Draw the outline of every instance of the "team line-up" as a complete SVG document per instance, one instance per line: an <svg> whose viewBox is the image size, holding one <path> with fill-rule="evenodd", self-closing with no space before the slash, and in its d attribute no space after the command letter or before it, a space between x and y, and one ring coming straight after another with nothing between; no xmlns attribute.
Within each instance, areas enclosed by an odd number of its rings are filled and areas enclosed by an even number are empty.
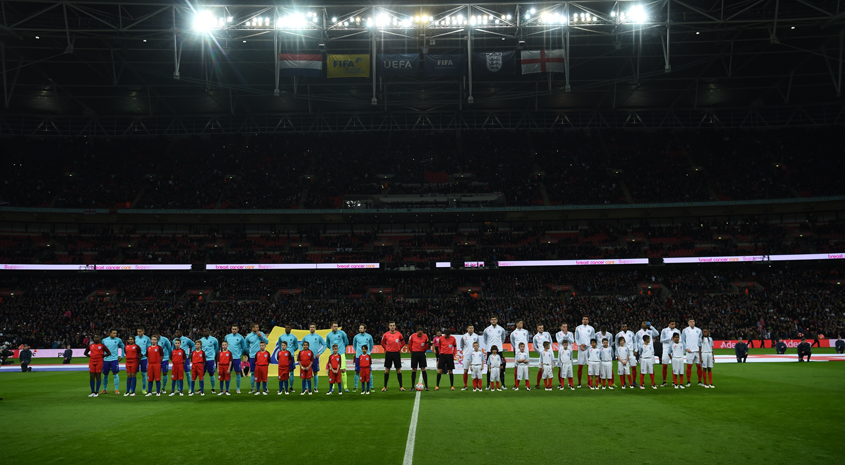
<svg viewBox="0 0 845 465"><path fill-rule="evenodd" d="M135 396L138 372L142 373L142 392L147 396L166 394L166 379L170 371L171 396L183 396L186 373L190 382L189 396L205 395L204 376L210 376L212 394L229 396L231 376L235 375L236 393L240 394L241 376L249 376L252 395L268 395L268 369L274 357L267 349L269 341L256 323L249 334L242 336L234 324L222 343L206 329L202 338L192 341L177 329L172 341L158 333L148 338L143 328L137 328L137 336L129 336L126 345L113 328L105 339L96 334L84 353L89 359L90 397L99 397L101 381L106 395L109 373L113 375L114 393L119 394L119 364L124 356L127 376L125 396ZM545 391L553 390L554 367L558 368L558 390L575 389L573 365L577 365L578 388L582 387L583 366L588 366L587 384L590 389L614 389L613 360L617 361L617 369L622 389L645 389L645 374L649 375L652 389L658 389L654 379L655 337L662 343L663 387L667 386L667 371L671 364L674 389L691 387L692 365L696 366L699 387L712 388L713 342L708 330L697 328L692 318L682 331L677 329L673 320L660 333L646 320L636 334L624 325L614 337L602 327L597 333L586 316L572 334L564 323L554 337L559 346L557 356L551 348L552 337L540 324L531 341L534 351L539 353L536 390L542 380ZM462 356L464 389L468 389L468 379L472 378L472 391L484 391L482 372L488 371L486 390L502 391L505 386L506 360L499 349L504 347L505 330L493 316L490 325L479 335L469 326L466 333L457 338L447 330L431 339L420 327L407 341L411 353L412 383L417 390L428 391L426 351L433 349L436 355L438 391L442 374L449 374L450 388L454 392L455 357ZM278 363L279 395L295 393L291 378L298 363L303 395L318 392L320 358L328 349L329 396L337 386L338 396L348 391L345 354L349 339L334 322L326 337L317 334L315 324L310 325L310 332L299 341L287 324L274 349ZM355 393L361 382L361 395L370 394L373 384L371 350L375 343L365 325L361 325L351 344L355 352ZM401 367L401 351L407 342L392 321L380 341L385 351L383 392L387 391L391 368L396 369L400 391L404 391ZM510 337L516 367L514 371L514 391L525 381L525 390L530 390L528 332L519 320ZM418 368L422 375L422 382L415 385ZM640 383L636 384L637 364L640 368ZM215 392L215 373L221 392ZM683 384L685 364L687 383Z"/></svg>

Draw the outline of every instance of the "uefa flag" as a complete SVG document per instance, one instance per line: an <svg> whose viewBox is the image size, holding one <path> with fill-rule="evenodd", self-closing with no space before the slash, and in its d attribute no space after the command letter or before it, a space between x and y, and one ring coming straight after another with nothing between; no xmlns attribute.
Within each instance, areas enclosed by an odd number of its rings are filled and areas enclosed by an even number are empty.
<svg viewBox="0 0 845 465"><path fill-rule="evenodd" d="M564 54L563 50L535 50L527 51L525 50L521 52L521 60L522 74L528 74L546 72L564 72Z"/></svg>
<svg viewBox="0 0 845 465"><path fill-rule="evenodd" d="M365 54L357 55L341 55L329 54L327 57L327 78L340 78L361 77L366 78L370 77L370 55Z"/></svg>
<svg viewBox="0 0 845 465"><path fill-rule="evenodd" d="M322 68L323 58L322 54L279 54L279 67L281 76L297 76L322 77Z"/></svg>

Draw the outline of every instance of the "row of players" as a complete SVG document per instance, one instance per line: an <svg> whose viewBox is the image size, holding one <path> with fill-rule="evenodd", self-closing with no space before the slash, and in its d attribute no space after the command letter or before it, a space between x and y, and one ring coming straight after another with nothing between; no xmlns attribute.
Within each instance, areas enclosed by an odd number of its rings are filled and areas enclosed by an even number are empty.
<svg viewBox="0 0 845 465"><path fill-rule="evenodd" d="M242 374L250 373L251 393L261 394L256 388L259 358L258 353L265 349L269 341L255 323L246 338L238 334L239 327L233 325L231 334L226 335L222 351L218 349L217 341L207 329L203 338L194 342L177 331L172 344L167 338L157 334L151 339L145 336L143 327L138 329L138 338L129 338L132 349L128 351L114 329L102 342L97 338L86 350L86 355L94 354L89 365L92 396L98 395L101 373L107 377L110 372L114 375L115 393L118 393L120 350L127 356L127 372L132 357L143 375L142 389L148 386L150 393L153 379L147 381L148 353L151 346L158 347L152 357L159 360L151 365L151 373L160 381L162 370L166 376L174 345L195 352L190 356L195 368L191 370L186 354L180 353L181 374L190 370L192 375L197 374L203 387L204 373L209 373L214 394L214 369L228 378L234 371L239 394ZM589 324L589 319L585 316L573 335L564 323L556 336L560 348L573 347L577 348L578 387L581 387L583 365L588 365L588 385L595 389L596 376L601 376L601 366L589 362L607 363L619 358L620 352L629 355L629 360L619 361L632 387L636 387L636 359L654 360L654 348L651 336L658 333L649 322L643 322L641 330L635 336L624 324L616 339L616 356L609 344L611 337L603 328L597 333ZM467 390L467 379L473 365L466 357L468 348L476 344L499 349L506 331L497 324L497 317L492 317L490 326L479 336L471 325L458 340L447 331L430 341L421 329L410 337L412 384L416 381L416 369L422 369L424 389L428 390L425 352L433 347L437 357L438 373L436 390L439 390L440 378L445 371L449 374L451 389L454 390L454 358L458 349L464 356L464 390ZM683 387L683 359L687 364L687 381L686 388L690 386L692 364L697 366L699 385L712 388L712 339L695 326L695 321L691 319L683 332L676 330L674 321L659 333L663 348L663 386L666 386L668 363L675 365L676 352L681 351L681 373L673 366L673 374L675 387ZM301 356L292 356L301 347L308 352L304 355L315 375L320 369L319 357L329 345L336 347L340 358L345 354L349 339L334 322L331 332L324 338L315 332L314 324L300 343L288 325L276 345L279 360L289 360L287 374L293 371ZM392 322L380 341L385 350L385 377L382 391L386 391L391 367L396 369L400 387L403 392L400 351L405 344L404 338ZM361 376L360 358L374 343L373 339L366 331L366 325L361 325L352 345L355 351L355 391L361 379L367 384L368 391L372 386L372 374ZM535 351L542 353L535 388L539 388L540 379L550 380L552 370L547 370L542 354L551 343L551 336L539 325L532 341ZM513 347L526 348L528 334L520 320L509 337ZM521 363L527 368L528 352L520 351L513 353L518 364L514 373L515 389L523 378L528 388L530 382L526 376L519 378ZM503 387L506 362L502 357L500 370L489 370L487 388L490 389L490 378L499 379L498 386ZM345 361L338 363L340 381L338 391L347 392ZM130 374L126 395L134 395L136 379ZM224 379L219 375L222 394L229 394L229 383L223 388ZM645 374L651 374L653 383L653 365L641 374L641 385ZM561 368L565 367L564 358L559 352L557 362ZM315 393L319 376L313 376ZM609 378L613 387L613 373L608 368ZM561 375L559 389L562 389L565 377ZM221 352L226 352L222 363L220 359ZM702 369L702 360L705 365L706 375ZM570 388L574 384L570 376ZM594 356L592 349L599 351ZM289 386L287 392L294 392Z"/></svg>

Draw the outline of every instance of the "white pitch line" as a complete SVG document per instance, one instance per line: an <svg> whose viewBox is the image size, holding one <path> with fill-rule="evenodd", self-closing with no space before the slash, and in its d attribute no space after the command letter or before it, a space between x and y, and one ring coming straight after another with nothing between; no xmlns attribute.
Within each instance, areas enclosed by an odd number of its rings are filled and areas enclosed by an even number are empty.
<svg viewBox="0 0 845 465"><path fill-rule="evenodd" d="M414 452L416 430L417 426L419 408L421 396L421 392L417 390L409 430L404 458L403 465L412 465Z"/></svg>

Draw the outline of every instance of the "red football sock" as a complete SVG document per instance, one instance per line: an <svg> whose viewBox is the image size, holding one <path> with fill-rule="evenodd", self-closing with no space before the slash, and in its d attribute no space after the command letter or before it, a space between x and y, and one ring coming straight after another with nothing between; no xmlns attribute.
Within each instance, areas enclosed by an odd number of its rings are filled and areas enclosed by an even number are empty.
<svg viewBox="0 0 845 465"><path fill-rule="evenodd" d="M697 364L696 367L697 371L698 381L700 384L702 381L702 369L700 364Z"/></svg>
<svg viewBox="0 0 845 465"><path fill-rule="evenodd" d="M588 376L588 386L591 387L592 387L592 378L594 377Z"/></svg>
<svg viewBox="0 0 845 465"><path fill-rule="evenodd" d="M515 380L515 387L518 388L519 388L519 380Z"/></svg>
<svg viewBox="0 0 845 465"><path fill-rule="evenodd" d="M677 385L677 375L673 373L673 384Z"/></svg>
<svg viewBox="0 0 845 465"><path fill-rule="evenodd" d="M536 385L539 385L541 378L541 377L543 373L543 369L539 369L541 370L538 370L537 377Z"/></svg>
<svg viewBox="0 0 845 465"><path fill-rule="evenodd" d="M650 374L651 384L654 385L655 383L654 378L654 374L652 374L654 373Z"/></svg>
<svg viewBox="0 0 845 465"><path fill-rule="evenodd" d="M496 388L499 389L500 389L501 385L499 381L497 381L496 384Z"/></svg>
<svg viewBox="0 0 845 465"><path fill-rule="evenodd" d="M692 365L688 364L686 368L686 374L687 380L691 380ZM683 385L683 381L682 379L682 383Z"/></svg>
<svg viewBox="0 0 845 465"><path fill-rule="evenodd" d="M640 384L643 385L644 383L644 374L641 373L640 376Z"/></svg>
<svg viewBox="0 0 845 465"><path fill-rule="evenodd" d="M632 379L631 384L633 384L636 379L637 374L637 370L636 365L632 365L631 368L631 374L632 376L631 381Z"/></svg>
<svg viewBox="0 0 845 465"><path fill-rule="evenodd" d="M602 379L602 386L605 387L607 386L607 379Z"/></svg>
<svg viewBox="0 0 845 465"><path fill-rule="evenodd" d="M516 371L517 371L515 367L514 369L514 381L515 383L518 382L517 375Z"/></svg>
<svg viewBox="0 0 845 465"><path fill-rule="evenodd" d="M712 385L712 370L707 372L709 380L708 383L710 385Z"/></svg>
<svg viewBox="0 0 845 465"><path fill-rule="evenodd" d="M580 385L582 380L582 373L583 365L579 365L577 370L578 380L579 380L578 384Z"/></svg>
<svg viewBox="0 0 845 465"><path fill-rule="evenodd" d="M463 377L464 387L467 387L468 377L468 373L464 373Z"/></svg>
<svg viewBox="0 0 845 465"><path fill-rule="evenodd" d="M667 380L667 375L668 367L667 365L663 365L662 371L663 377L663 383L665 384Z"/></svg>

